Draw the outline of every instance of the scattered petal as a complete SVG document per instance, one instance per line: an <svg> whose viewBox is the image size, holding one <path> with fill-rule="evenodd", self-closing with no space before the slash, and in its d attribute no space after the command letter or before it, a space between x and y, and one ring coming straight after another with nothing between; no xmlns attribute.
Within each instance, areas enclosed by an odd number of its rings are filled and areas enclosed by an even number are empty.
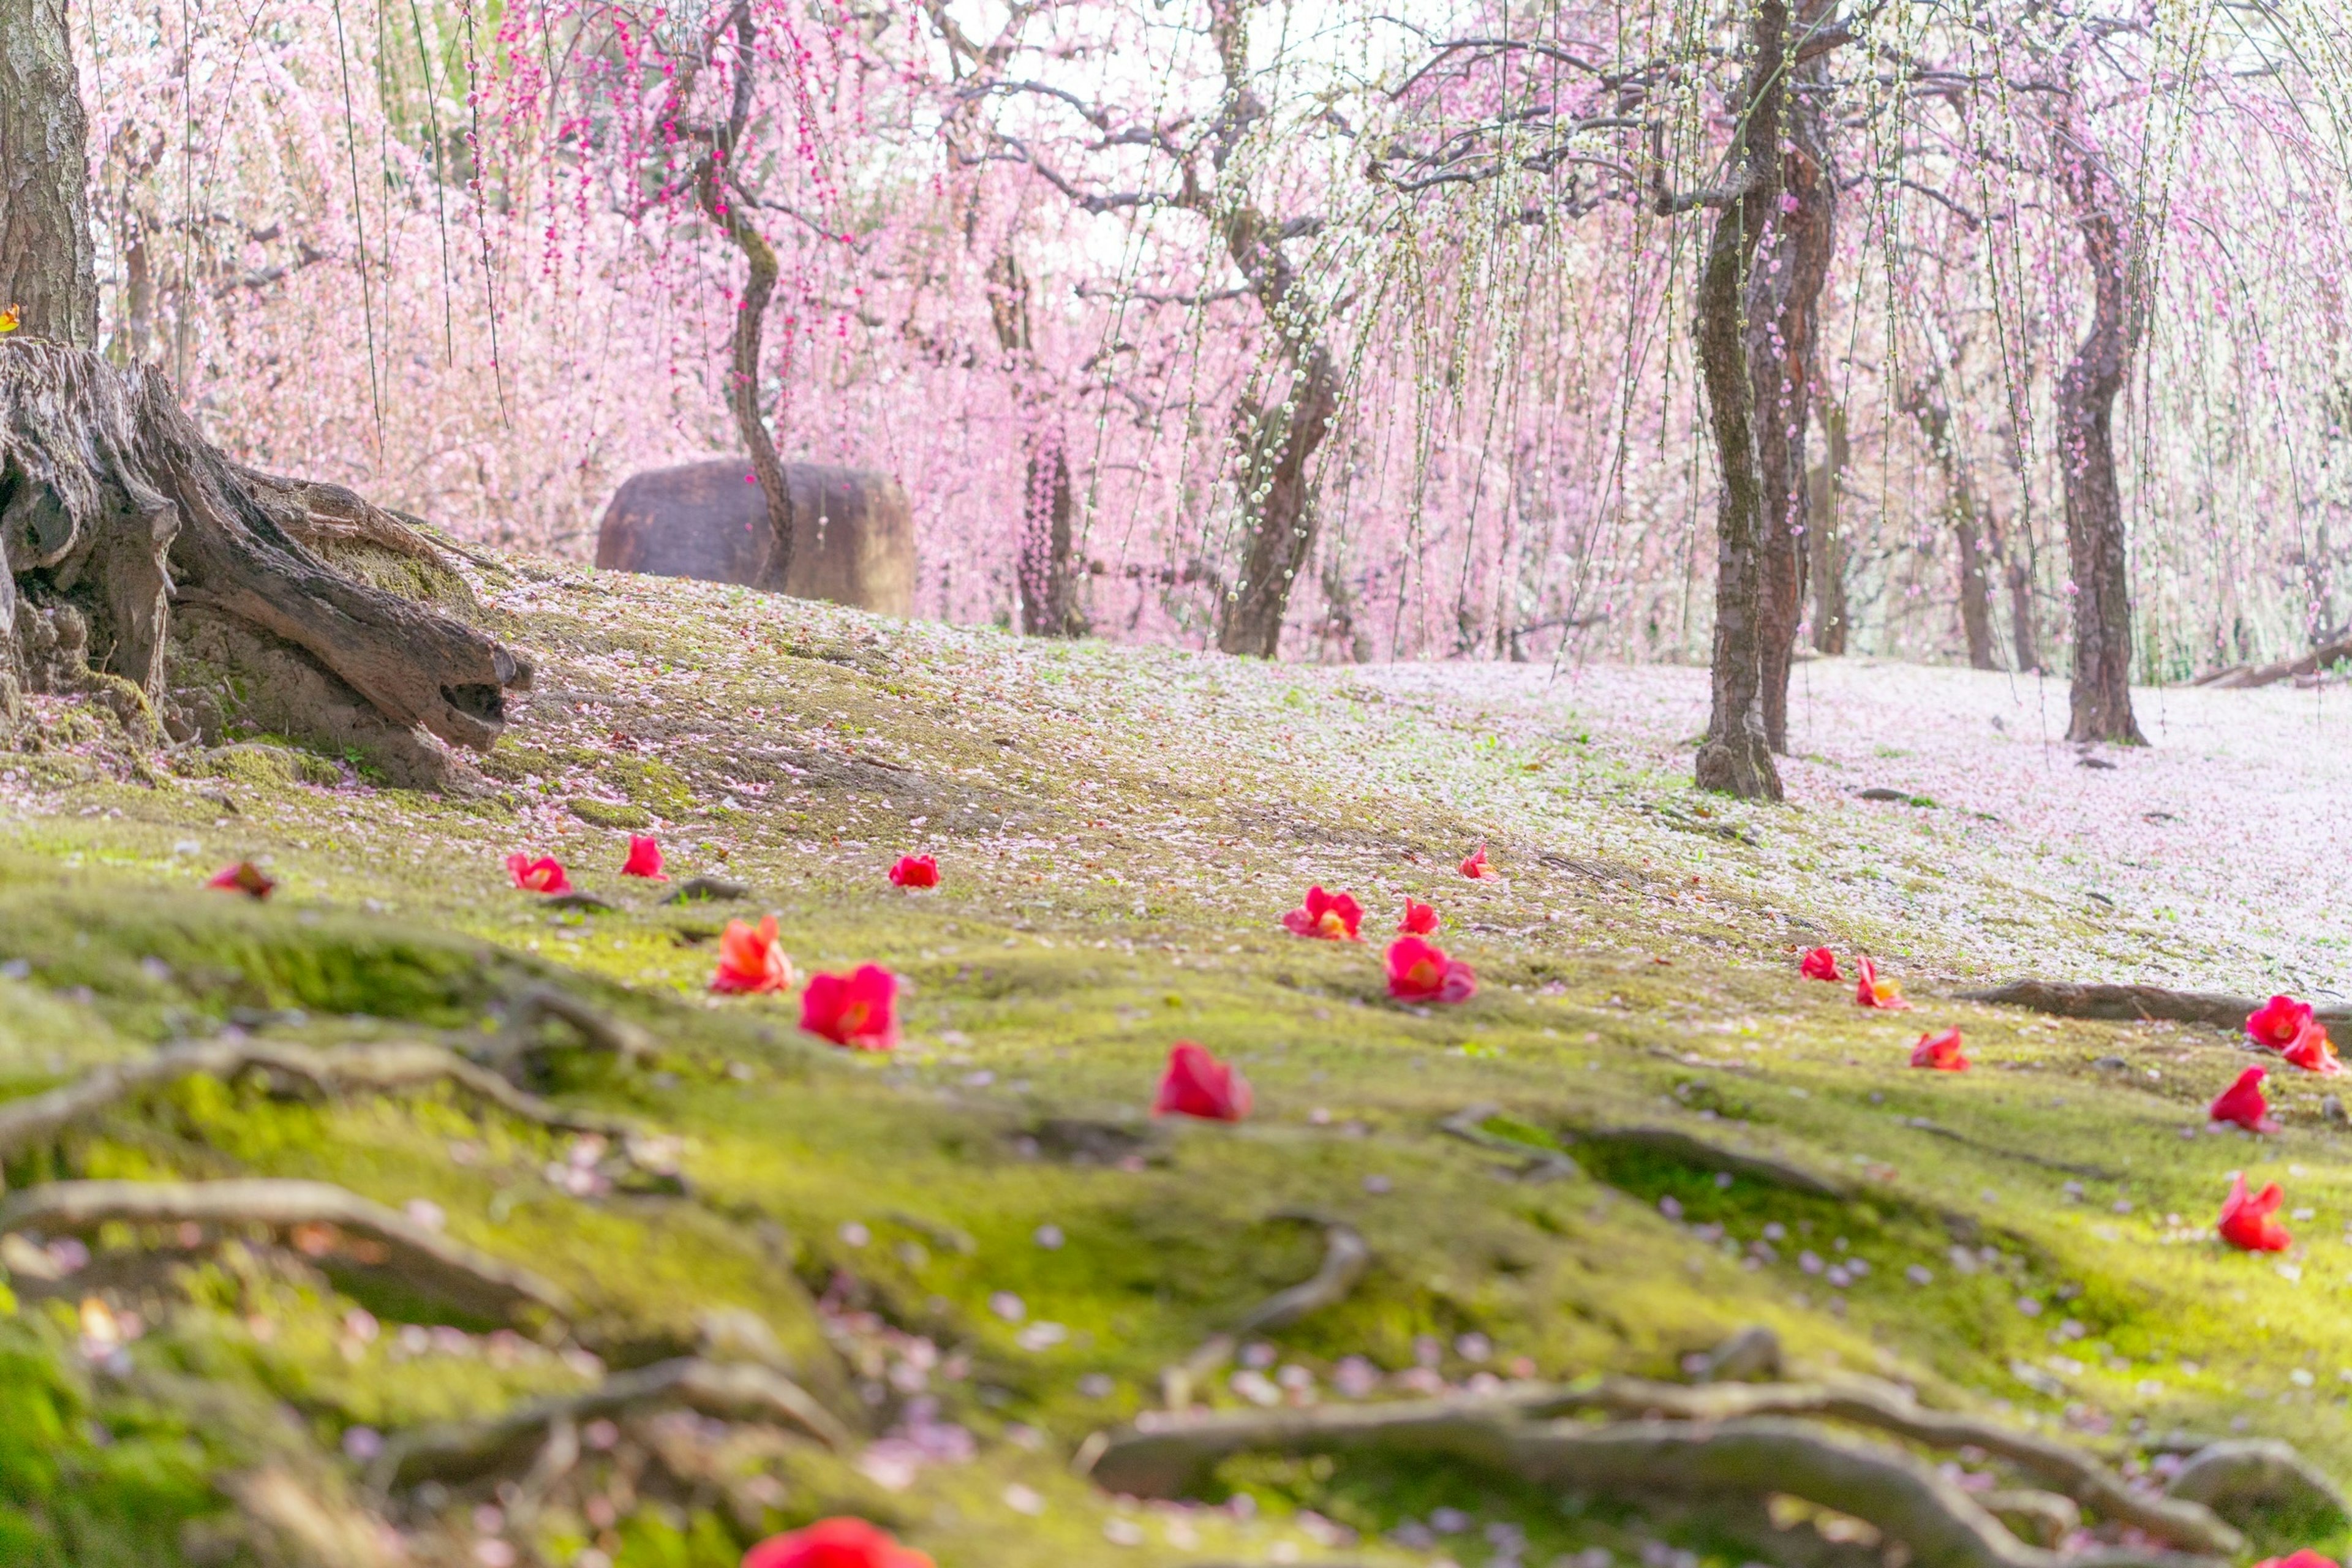
<svg viewBox="0 0 2352 1568"><path fill-rule="evenodd" d="M1152 1110L1154 1116L1181 1115L1207 1120L1236 1121L1249 1115L1254 1098L1248 1082L1237 1069L1219 1060L1196 1043L1179 1039L1172 1047Z"/></svg>
<svg viewBox="0 0 2352 1568"><path fill-rule="evenodd" d="M670 880L664 869L664 857L657 840L650 836L631 835L629 841L629 848L621 871L622 875L658 881Z"/></svg>
<svg viewBox="0 0 2352 1568"><path fill-rule="evenodd" d="M2280 1127L2267 1116L2268 1103L2260 1085L2268 1073L2265 1068L2255 1066L2247 1068L2208 1108L2210 1121L2232 1123L2258 1134L2277 1132Z"/></svg>
<svg viewBox="0 0 2352 1568"><path fill-rule="evenodd" d="M206 884L211 889L245 893L257 901L267 900L278 883L249 860L242 860L219 870Z"/></svg>
<svg viewBox="0 0 2352 1568"><path fill-rule="evenodd" d="M2218 1235L2230 1245L2242 1250L2272 1252L2286 1250L2293 1243L2290 1235L2274 1216L2283 1201L2283 1193L2277 1183L2269 1184L2257 1194L2250 1195L2243 1173L2233 1174L2231 1190L2221 1209L2217 1225Z"/></svg>
<svg viewBox="0 0 2352 1568"><path fill-rule="evenodd" d="M1463 876L1473 879L1486 879L1498 878L1500 874L1488 861L1486 846L1482 842L1473 853L1462 861L1459 868Z"/></svg>
<svg viewBox="0 0 2352 1568"><path fill-rule="evenodd" d="M1800 966L1801 974L1808 979L1835 983L1843 981L1834 952L1829 947L1822 946L1811 950L1801 956Z"/></svg>

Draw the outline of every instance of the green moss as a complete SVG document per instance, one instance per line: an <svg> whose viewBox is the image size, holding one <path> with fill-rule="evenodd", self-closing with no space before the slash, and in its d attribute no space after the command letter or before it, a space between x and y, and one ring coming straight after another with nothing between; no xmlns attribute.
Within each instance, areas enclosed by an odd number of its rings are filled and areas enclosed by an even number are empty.
<svg viewBox="0 0 2352 1568"><path fill-rule="evenodd" d="M333 763L311 752L291 745L256 741L222 746L187 755L174 763L174 769L184 776L226 780L258 789L300 784L331 788L342 783L342 774Z"/></svg>

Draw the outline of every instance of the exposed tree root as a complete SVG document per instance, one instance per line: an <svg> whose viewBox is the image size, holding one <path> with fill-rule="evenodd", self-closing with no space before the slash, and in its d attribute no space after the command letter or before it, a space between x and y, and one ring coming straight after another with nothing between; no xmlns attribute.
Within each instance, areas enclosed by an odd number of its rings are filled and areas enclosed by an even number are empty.
<svg viewBox="0 0 2352 1568"><path fill-rule="evenodd" d="M744 884L716 877L696 876L683 882L661 902L675 905L704 900L723 901L739 900L750 897L750 889Z"/></svg>
<svg viewBox="0 0 2352 1568"><path fill-rule="evenodd" d="M2298 677L2312 675L2342 660L2352 659L2352 638L2342 638L2301 656L2266 665L2236 667L2200 678L2189 684L2219 689L2238 689L2262 687Z"/></svg>
<svg viewBox="0 0 2352 1568"><path fill-rule="evenodd" d="M634 1131L626 1122L592 1113L570 1110L519 1089L505 1079L437 1047L417 1043L340 1047L323 1052L289 1044L219 1040L171 1047L136 1060L100 1067L71 1085L0 1105L0 1160L17 1156L142 1093L200 1074L227 1081L247 1071L260 1071L298 1081L320 1095L352 1090L393 1091L445 1080L486 1100L512 1117L556 1131L628 1139Z"/></svg>
<svg viewBox="0 0 2352 1568"><path fill-rule="evenodd" d="M1347 1224L1294 1211L1274 1216L1323 1225L1326 1236L1326 1256L1314 1277L1277 1292L1246 1314L1231 1331L1212 1337L1180 1365L1167 1369L1162 1375L1163 1397L1171 1411L1188 1408L1195 1385L1231 1359L1239 1340L1252 1334L1278 1331L1346 1299L1369 1268L1373 1254L1360 1233Z"/></svg>
<svg viewBox="0 0 2352 1568"><path fill-rule="evenodd" d="M1709 1352L1696 1381L1704 1383L1745 1382L1760 1378L1777 1381L1782 1376L1784 1363L1782 1348L1777 1334L1768 1327L1755 1325L1738 1332Z"/></svg>
<svg viewBox="0 0 2352 1568"><path fill-rule="evenodd" d="M1370 1451L1440 1455L1498 1469L1531 1484L1644 1501L1661 1495L1748 1500L1783 1494L1862 1520L1906 1547L1921 1568L2142 1568L2211 1560L2122 1549L2065 1558L2020 1542L1970 1494L1910 1454L1801 1421L1748 1417L1717 1423L1642 1420L1606 1425L1518 1419L1506 1404L1464 1400L1392 1405L1160 1417L1151 1425L1090 1446L1080 1457L1097 1483L1114 1492L1157 1498L1179 1497L1214 1462L1244 1451L1324 1454Z"/></svg>
<svg viewBox="0 0 2352 1568"><path fill-rule="evenodd" d="M2119 1021L2158 1020L2202 1024L2232 1030L2242 1029L2248 1016L2261 1005L2257 1000L2216 994L2186 992L2148 985L2095 984L2027 980L1993 989L1962 993L1963 999L2020 1007L2066 1017ZM2352 1007L2318 1010L2322 1021L2352 1023Z"/></svg>
<svg viewBox="0 0 2352 1568"><path fill-rule="evenodd" d="M411 1287L466 1310L494 1318L525 1318L535 1310L564 1314L568 1303L558 1288L535 1274L454 1242L371 1200L329 1184L294 1180L239 1179L193 1183L91 1181L52 1183L18 1191L0 1202L0 1230L86 1235L110 1224L257 1227L291 1235L298 1248L311 1255L387 1270Z"/></svg>
<svg viewBox="0 0 2352 1568"><path fill-rule="evenodd" d="M2228 1439L2200 1447L2173 1478L2168 1489L2171 1498L2203 1506L2222 1516L2240 1520L2266 1510L2330 1528L2340 1528L2352 1515L2345 1497L2333 1481L2288 1445L2273 1439Z"/></svg>
<svg viewBox="0 0 2352 1568"><path fill-rule="evenodd" d="M835 1451L845 1451L854 1442L845 1426L798 1385L772 1368L683 1357L617 1374L580 1394L526 1403L484 1421L434 1426L397 1436L389 1443L371 1468L371 1483L381 1492L429 1480L461 1481L528 1465L541 1453L551 1431L565 1423L575 1425L665 1408L683 1407L721 1420L761 1423L791 1428Z"/></svg>
<svg viewBox="0 0 2352 1568"><path fill-rule="evenodd" d="M635 1026L607 1016L572 995L555 987L541 985L521 992L509 1005L505 1026L493 1054L494 1064L510 1079L518 1077L530 1058L542 1048L538 1033L540 1024L551 1019L567 1025L590 1048L613 1054L628 1066L640 1065L654 1053L651 1040Z"/></svg>
<svg viewBox="0 0 2352 1568"><path fill-rule="evenodd" d="M1564 1135L1568 1142L1630 1149L1656 1154L1684 1165L1745 1177L1773 1187L1815 1196L1843 1197L1847 1190L1832 1179L1776 1157L1726 1148L1678 1129L1652 1126L1602 1127L1580 1129ZM1496 1106L1481 1104L1467 1107L1438 1122L1440 1130L1464 1141L1526 1161L1520 1179L1540 1182L1581 1173L1571 1155L1491 1131L1484 1123L1503 1113Z"/></svg>
<svg viewBox="0 0 2352 1568"><path fill-rule="evenodd" d="M1700 1386L1610 1377L1592 1386L1507 1396L1506 1404L1532 1418L1587 1410L1707 1423L1762 1417L1811 1416L1865 1426L1935 1448L1974 1447L1994 1455L2094 1512L2190 1551L2231 1555L2243 1544L2237 1532L2196 1501L2136 1493L2122 1479L2086 1453L2021 1430L1918 1405L1906 1392L1892 1384L1859 1378L1831 1384L1720 1384Z"/></svg>
<svg viewBox="0 0 2352 1568"><path fill-rule="evenodd" d="M1522 1163L1517 1178L1530 1183L1580 1176L1580 1169L1570 1157L1560 1152L1494 1132L1484 1124L1501 1113L1500 1108L1487 1104L1474 1104L1437 1122L1439 1129L1452 1136L1485 1149L1509 1155Z"/></svg>

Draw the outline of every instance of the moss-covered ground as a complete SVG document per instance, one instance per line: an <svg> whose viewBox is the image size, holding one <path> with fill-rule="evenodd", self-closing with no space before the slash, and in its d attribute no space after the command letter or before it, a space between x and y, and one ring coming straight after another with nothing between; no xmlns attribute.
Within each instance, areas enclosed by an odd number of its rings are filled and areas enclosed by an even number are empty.
<svg viewBox="0 0 2352 1568"><path fill-rule="evenodd" d="M49 707L49 742L0 770L0 1095L37 1092L103 1061L230 1029L300 1043L484 1040L519 989L551 978L650 1032L657 1057L641 1071L558 1052L548 1092L670 1136L684 1193L645 1181L596 1141L548 1133L444 1091L311 1102L197 1079L12 1164L6 1178L286 1176L335 1181L555 1280L577 1309L527 1333L467 1321L266 1244L11 1246L0 1335L0 1562L97 1565L280 1561L728 1565L761 1533L837 1510L875 1517L950 1568L1286 1562L1543 1563L1589 1549L1714 1552L1705 1534L1526 1493L1452 1468L1236 1460L1197 1505L1139 1505L1099 1496L1068 1467L1087 1436L1157 1404L1160 1371L1318 1263L1319 1215L1358 1227L1375 1261L1348 1300L1244 1350L1202 1395L1220 1404L1342 1398L1611 1370L1665 1375L1738 1327L1771 1324L1800 1365L1885 1373L1938 1402L2048 1426L2137 1467L2179 1432L2284 1436L2332 1470L2352 1467L2352 1163L2312 1080L2280 1085L2277 1137L2208 1132L2203 1106L2249 1059L2227 1034L2188 1026L2063 1023L1951 999L1978 961L1924 929L1847 903L1822 866L1935 879L1933 839L1874 850L1853 820L1710 800L1605 735L1364 676L899 623L710 586L517 567L480 584L501 630L539 662L538 688L469 796L378 790L351 760L286 756L265 736L231 751L137 759L100 715ZM373 1497L364 1463L385 1436L589 1383L604 1369L772 1335L772 1352L874 1445L851 1457L687 1416L588 1436L565 1483ZM904 978L904 1043L889 1057L838 1053L798 1032L795 997L713 998L706 988L724 921L767 912L803 971L878 962ZM1413 1009L1386 999L1380 952L1406 896L1431 901L1481 984L1465 1006ZM1185 1037L1240 1065L1258 1103L1238 1126L1154 1121L1146 1114L1170 1043ZM1779 1158L1838 1185L1829 1199L1586 1135L1639 1124ZM2248 1257L2214 1241L2211 1218L2236 1170L2288 1185L2294 1252ZM1795 970L1814 942L1880 952L1918 1009L1874 1014ZM743 882L748 901L674 905L615 874L630 828L659 835L674 872ZM1301 941L1277 923L1310 882L1353 889L1370 909L1361 945ZM610 912L557 910L508 884L504 856L554 853ZM1492 1132L1577 1162L1557 1181L1438 1125L1478 1104ZM1962 1027L1971 1072L1910 1070L1921 1027ZM214 868L249 857L281 883L266 905L202 888ZM907 851L936 854L944 886L902 893L883 872ZM1482 840L1501 878L1472 882L1455 864Z"/></svg>

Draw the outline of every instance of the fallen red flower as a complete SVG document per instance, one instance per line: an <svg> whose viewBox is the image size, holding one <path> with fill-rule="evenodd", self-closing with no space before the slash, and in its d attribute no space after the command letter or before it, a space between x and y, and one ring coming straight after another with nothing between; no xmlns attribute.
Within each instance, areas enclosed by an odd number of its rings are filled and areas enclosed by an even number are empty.
<svg viewBox="0 0 2352 1568"><path fill-rule="evenodd" d="M2325 1076L2337 1075L2344 1070L2325 1026L2315 1021L2307 1024L2294 1041L2280 1053L2286 1061L2303 1069Z"/></svg>
<svg viewBox="0 0 2352 1568"><path fill-rule="evenodd" d="M898 1027L895 1017L896 975L877 964L866 963L847 974L822 973L813 975L803 994L801 1028L844 1047L866 1051L889 1051L898 1044Z"/></svg>
<svg viewBox="0 0 2352 1568"><path fill-rule="evenodd" d="M2284 994L2274 994L2263 1005L2251 1014L2246 1020L2246 1034L2257 1044L2274 1050L2283 1050L2294 1044L2312 1021L2314 1010L2311 1005Z"/></svg>
<svg viewBox="0 0 2352 1568"><path fill-rule="evenodd" d="M1909 1010L1913 1004L1901 996L1899 983L1881 980L1878 976L1873 961L1865 957L1859 961L1859 974L1855 998L1857 1005L1866 1008L1895 1011Z"/></svg>
<svg viewBox="0 0 2352 1568"><path fill-rule="evenodd" d="M2257 1133L2271 1133L2279 1131L2278 1125L2267 1117L2268 1103L2260 1087L2268 1070L2257 1065L2245 1068L2227 1089L2223 1090L2209 1106L2209 1119L2213 1121L2232 1123Z"/></svg>
<svg viewBox="0 0 2352 1568"><path fill-rule="evenodd" d="M620 874L658 881L669 880L664 869L664 858L658 841L654 837L632 835L629 841L629 849Z"/></svg>
<svg viewBox="0 0 2352 1568"><path fill-rule="evenodd" d="M1173 1044L1151 1110L1154 1116L1181 1115L1208 1120L1236 1121L1247 1116L1254 1101L1250 1085L1237 1068L1217 1059L1197 1043L1181 1039Z"/></svg>
<svg viewBox="0 0 2352 1568"><path fill-rule="evenodd" d="M1416 901L1408 897L1405 901L1403 915L1396 928L1400 934L1426 935L1434 932L1439 926L1439 917L1432 905Z"/></svg>
<svg viewBox="0 0 2352 1568"><path fill-rule="evenodd" d="M1301 906L1283 915L1283 924L1296 934L1317 939L1358 941L1363 909L1350 893L1328 894L1319 885L1309 888Z"/></svg>
<svg viewBox="0 0 2352 1568"><path fill-rule="evenodd" d="M516 889L549 895L562 895L573 890L562 864L551 857L530 858L518 852L507 858L506 864Z"/></svg>
<svg viewBox="0 0 2352 1568"><path fill-rule="evenodd" d="M1916 1045L1910 1058L1912 1068L1955 1072L1967 1070L1971 1064L1962 1052L1962 1037L1960 1030L1956 1027L1932 1034L1923 1034Z"/></svg>
<svg viewBox="0 0 2352 1568"><path fill-rule="evenodd" d="M2249 1195L2246 1181L2242 1173L2233 1175L2231 1190L2221 1209L2216 1229L2222 1239L2233 1247L2249 1251L2286 1251L2293 1240L2282 1224L2273 1216L2283 1202L2283 1193L2277 1183L2269 1184L2257 1194Z"/></svg>
<svg viewBox="0 0 2352 1568"><path fill-rule="evenodd" d="M1472 854L1462 861L1459 869L1465 877L1475 879L1497 878L1500 874L1488 861L1485 844L1481 844Z"/></svg>
<svg viewBox="0 0 2352 1568"><path fill-rule="evenodd" d="M1800 966L1801 974L1808 979L1835 983L1843 980L1838 969L1835 954L1829 947L1822 946L1802 954Z"/></svg>
<svg viewBox="0 0 2352 1568"><path fill-rule="evenodd" d="M924 856L902 856L888 870L888 879L894 885L909 889L929 889L939 886L940 878L935 857Z"/></svg>
<svg viewBox="0 0 2352 1568"><path fill-rule="evenodd" d="M1397 1000L1454 1003L1466 1002L1475 992L1475 976L1468 963L1450 958L1442 949L1415 936L1404 936L1391 944L1386 953L1389 994Z"/></svg>
<svg viewBox="0 0 2352 1568"><path fill-rule="evenodd" d="M710 988L715 991L734 994L778 992L789 988L794 977L792 963L780 943L775 918L769 915L756 928L741 921L731 921L720 937L718 964Z"/></svg>
<svg viewBox="0 0 2352 1568"><path fill-rule="evenodd" d="M266 900L278 884L251 861L240 861L225 868L209 879L207 886L212 889L241 892L257 900Z"/></svg>
<svg viewBox="0 0 2352 1568"><path fill-rule="evenodd" d="M804 1528L757 1542L743 1557L740 1568L935 1568L932 1557L898 1544L895 1538L862 1519L835 1516Z"/></svg>
<svg viewBox="0 0 2352 1568"><path fill-rule="evenodd" d="M2286 1557L2268 1559L2255 1564L2255 1568L2339 1568L2336 1562L2308 1548L2299 1550Z"/></svg>

